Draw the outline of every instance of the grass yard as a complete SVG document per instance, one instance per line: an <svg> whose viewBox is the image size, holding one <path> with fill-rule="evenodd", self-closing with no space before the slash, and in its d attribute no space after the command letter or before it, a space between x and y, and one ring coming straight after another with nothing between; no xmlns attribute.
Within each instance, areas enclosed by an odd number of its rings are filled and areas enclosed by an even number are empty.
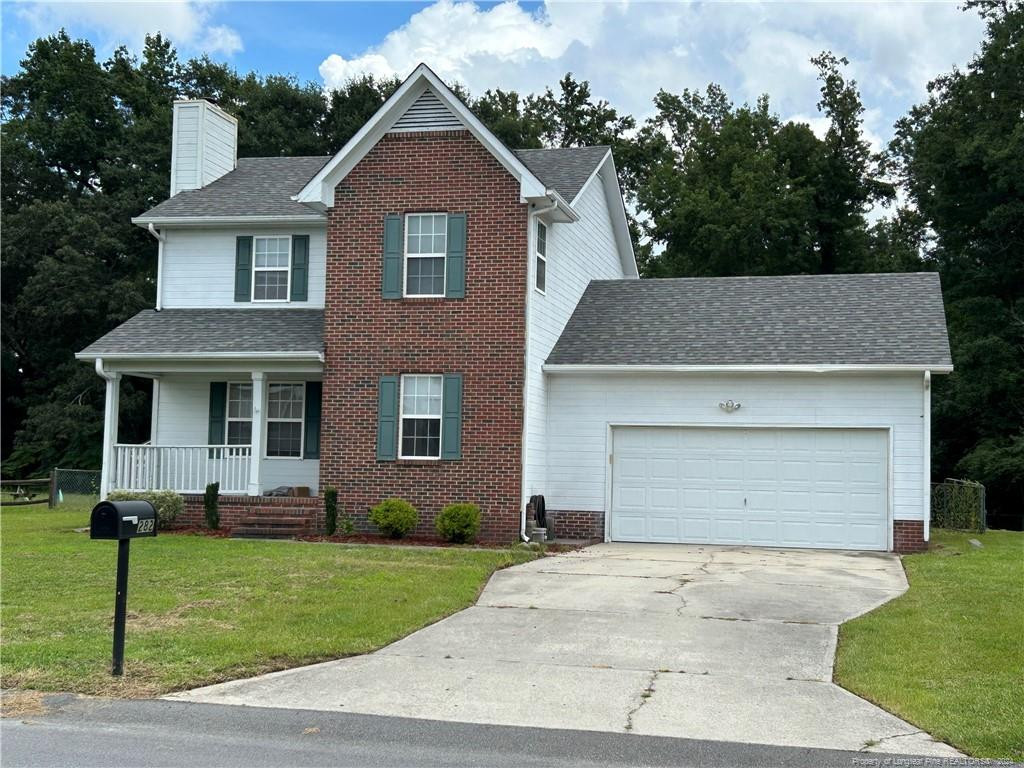
<svg viewBox="0 0 1024 768"><path fill-rule="evenodd" d="M903 558L911 589L906 594L871 613L841 626L835 671L838 683L975 757L1024 760L1024 533L1003 531L969 534L932 530L932 551ZM973 537L983 542L980 550L967 543Z"/></svg>
<svg viewBox="0 0 1024 768"><path fill-rule="evenodd" d="M44 507L6 508L0 511L2 583L0 622L2 629L2 687L120 696L147 696L373 650L473 603L489 576L498 569L534 558L528 551L457 548L439 549L242 540L171 534L134 541L131 546L125 676L121 681L109 676L117 544L111 541L95 541L73 529L88 526L88 505L65 505L53 512Z"/></svg>

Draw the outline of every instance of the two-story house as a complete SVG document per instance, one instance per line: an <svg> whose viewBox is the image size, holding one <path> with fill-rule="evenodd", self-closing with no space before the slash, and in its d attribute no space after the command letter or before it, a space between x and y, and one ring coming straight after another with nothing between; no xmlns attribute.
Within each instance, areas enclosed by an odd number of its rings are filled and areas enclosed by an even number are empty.
<svg viewBox="0 0 1024 768"><path fill-rule="evenodd" d="M543 494L551 523L559 536L872 549L917 548L927 537L929 375L951 370L939 285L933 274L640 281L612 155L605 147L513 151L500 142L428 67L421 65L335 157L236 158L236 120L206 100L174 104L170 198L133 220L160 241L156 308L142 312L79 353L107 382L102 490L170 488L186 494L188 515L198 521L205 484L220 482L224 523L259 528L259 520L294 514L321 525L321 488L337 488L340 512L368 531L367 510L385 497L404 497L421 511L420 533L431 533L435 514L447 503L470 500L483 508L482 539L508 542L523 534L528 498ZM117 438L118 384L123 375L153 379L152 439L145 445L122 445ZM310 489L310 498L266 496L280 486Z"/></svg>

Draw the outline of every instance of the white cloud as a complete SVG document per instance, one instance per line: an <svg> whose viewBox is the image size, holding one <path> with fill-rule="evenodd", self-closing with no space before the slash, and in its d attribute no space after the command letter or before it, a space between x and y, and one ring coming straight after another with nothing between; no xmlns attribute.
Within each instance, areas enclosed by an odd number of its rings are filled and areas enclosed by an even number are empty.
<svg viewBox="0 0 1024 768"><path fill-rule="evenodd" d="M751 101L767 91L775 110L785 115L817 116L818 82L809 58L827 48L850 59L849 74L857 79L866 105L874 111L866 122L873 145L879 146L890 136L892 121L925 95L926 81L968 59L981 40L982 26L974 13L960 11L953 2L924 3L802 2L686 3L628 2L592 3L549 1L530 12L511 0L489 7L453 0L439 0L417 12L377 43L353 55L332 54L319 66L326 88L337 87L350 77L363 73L405 76L422 60L446 80L462 82L475 93L495 87L529 93L554 85L567 70L591 82L593 94L638 117L648 116L656 90L702 89L711 81L721 83L736 101Z"/></svg>
<svg viewBox="0 0 1024 768"><path fill-rule="evenodd" d="M33 2L18 6L17 14L29 24L37 34L52 34L58 27L64 27L75 33L86 31L94 33L101 51L107 51L124 44L132 50L141 50L145 35L149 33L160 32L178 46L193 52L215 55L231 55L243 50L241 36L229 26L211 24L216 4L189 0L169 0L153 2Z"/></svg>

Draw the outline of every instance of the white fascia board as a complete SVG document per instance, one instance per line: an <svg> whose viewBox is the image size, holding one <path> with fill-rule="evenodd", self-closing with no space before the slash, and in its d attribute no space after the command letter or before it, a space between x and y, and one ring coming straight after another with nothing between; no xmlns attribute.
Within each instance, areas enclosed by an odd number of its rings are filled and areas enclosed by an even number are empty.
<svg viewBox="0 0 1024 768"><path fill-rule="evenodd" d="M628 277L639 278L639 272L629 228L625 205L618 179L613 156L610 149L605 159L599 167L597 173L603 184L608 208L614 231L616 243L619 251L623 272Z"/></svg>
<svg viewBox="0 0 1024 768"><path fill-rule="evenodd" d="M334 204L334 188L388 131L409 106L430 86L440 100L459 117L466 127L521 184L520 196L523 201L545 195L546 188L519 159L493 135L440 79L424 64L420 64L396 91L345 145L292 199L305 204L319 204L330 207Z"/></svg>
<svg viewBox="0 0 1024 768"><path fill-rule="evenodd" d="M310 351L296 351L294 352L237 352L215 353L103 353L97 354L80 352L75 354L76 359L88 361L92 361L98 358L111 362L126 360L185 360L192 361L251 360L258 364L261 360L291 360L324 362L324 356L322 352Z"/></svg>
<svg viewBox="0 0 1024 768"><path fill-rule="evenodd" d="M149 217L141 216L132 218L131 223L147 229L150 224L159 227L193 227L231 225L272 224L326 224L326 216L321 214L312 214L276 215L224 216L155 217Z"/></svg>
<svg viewBox="0 0 1024 768"><path fill-rule="evenodd" d="M850 364L816 365L793 364L735 365L599 365L577 364L544 364L542 370L546 373L558 374L585 373L669 373L673 372L686 373L740 373L744 372L757 373L907 373L917 373L929 370L933 373L951 373L953 366L881 364Z"/></svg>

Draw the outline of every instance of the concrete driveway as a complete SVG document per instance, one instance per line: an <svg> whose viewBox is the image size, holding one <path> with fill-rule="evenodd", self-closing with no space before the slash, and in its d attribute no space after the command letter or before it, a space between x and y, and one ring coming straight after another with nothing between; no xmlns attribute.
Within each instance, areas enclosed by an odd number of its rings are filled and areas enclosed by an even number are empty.
<svg viewBox="0 0 1024 768"><path fill-rule="evenodd" d="M959 753L909 724L831 683L838 625L901 594L908 586L896 556L873 553L614 543L543 559L495 573L476 605L371 654L203 688L171 696L178 700L337 711L480 723L619 732L723 741L949 756Z"/></svg>

